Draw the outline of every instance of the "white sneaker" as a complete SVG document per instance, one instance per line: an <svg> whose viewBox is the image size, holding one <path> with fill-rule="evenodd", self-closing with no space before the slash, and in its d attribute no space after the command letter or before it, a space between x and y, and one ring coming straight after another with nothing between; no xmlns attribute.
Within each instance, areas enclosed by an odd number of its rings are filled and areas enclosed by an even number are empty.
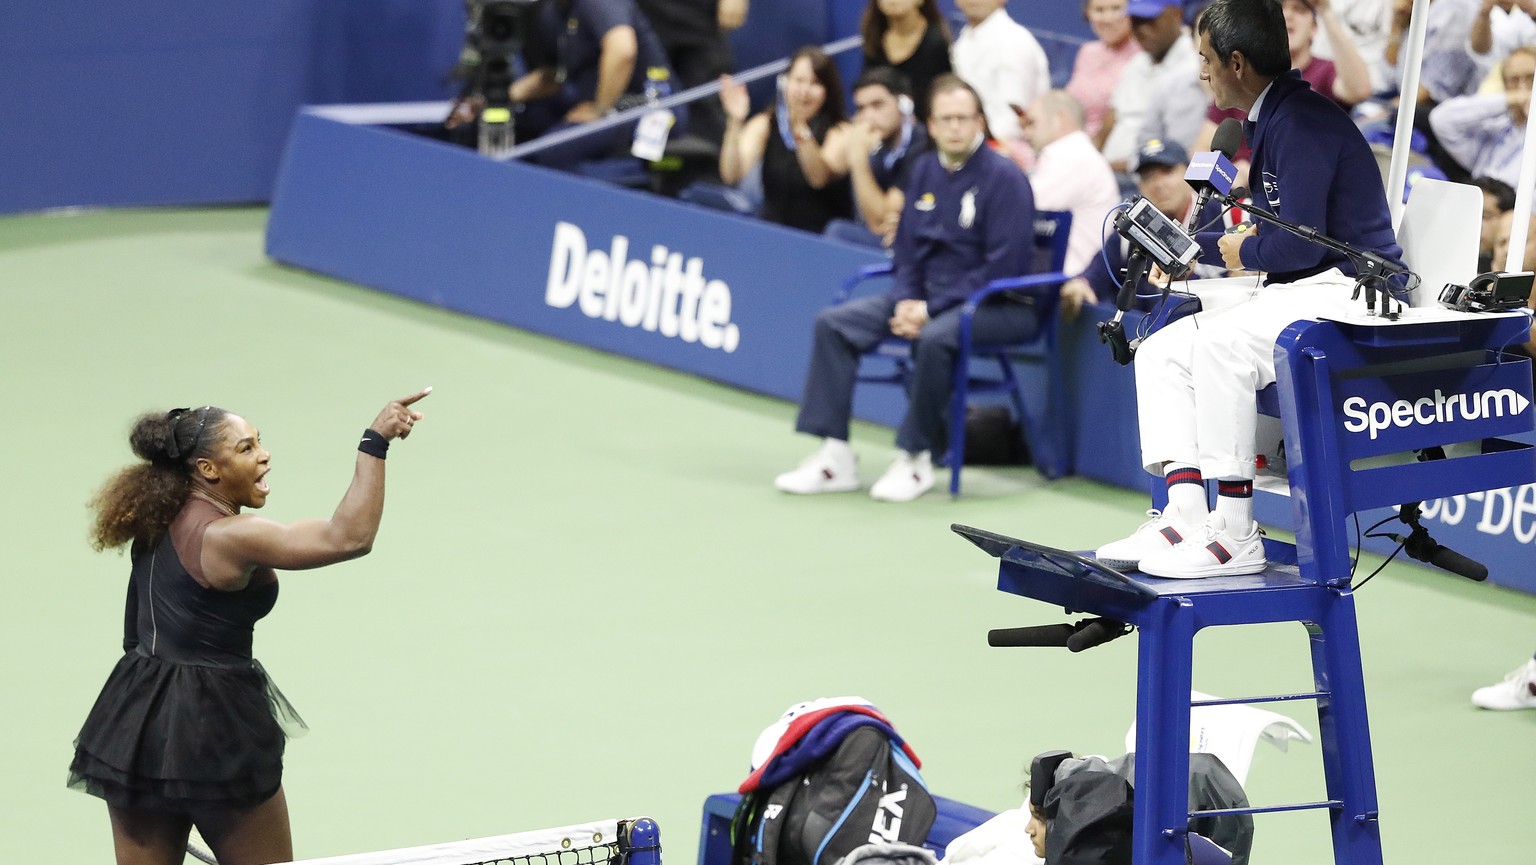
<svg viewBox="0 0 1536 865"><path fill-rule="evenodd" d="M1474 705L1489 710L1511 710L1536 708L1536 658L1528 661L1523 666L1509 673L1500 683L1475 690L1471 698Z"/></svg>
<svg viewBox="0 0 1536 865"><path fill-rule="evenodd" d="M1143 558L1154 553L1169 550L1194 533L1192 527L1175 513L1153 509L1146 512L1150 519L1142 524L1131 536L1099 547L1095 553L1097 559L1112 568L1123 570L1132 570L1137 568Z"/></svg>
<svg viewBox="0 0 1536 865"><path fill-rule="evenodd" d="M889 468L871 488L870 495L876 500L894 502L907 502L919 497L933 487L934 479L930 453L926 451L913 455L903 451L899 453Z"/></svg>
<svg viewBox="0 0 1536 865"><path fill-rule="evenodd" d="M1165 578L1183 579L1254 574L1264 571L1268 562L1263 547L1263 537L1256 523L1250 523L1245 534L1237 535L1228 531L1224 519L1220 514L1212 513L1207 520L1180 544L1170 549L1149 555L1142 560L1139 567L1144 574Z"/></svg>
<svg viewBox="0 0 1536 865"><path fill-rule="evenodd" d="M845 443L838 442L842 447L826 445L808 457L794 470L778 475L773 482L779 491L796 494L812 494L855 491L860 487L856 457Z"/></svg>

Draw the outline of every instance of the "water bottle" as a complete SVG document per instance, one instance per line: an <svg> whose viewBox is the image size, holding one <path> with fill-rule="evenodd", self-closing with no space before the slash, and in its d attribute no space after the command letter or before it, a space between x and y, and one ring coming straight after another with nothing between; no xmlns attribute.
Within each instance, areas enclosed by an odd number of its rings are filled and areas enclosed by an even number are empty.
<svg viewBox="0 0 1536 865"><path fill-rule="evenodd" d="M514 144L512 113L508 107L486 107L482 112L479 120L478 141L478 149L481 154L493 157L501 157L510 152Z"/></svg>
<svg viewBox="0 0 1536 865"><path fill-rule="evenodd" d="M662 89L671 76L666 67L653 66L648 68L644 88L644 97L646 105L653 106L663 97Z"/></svg>

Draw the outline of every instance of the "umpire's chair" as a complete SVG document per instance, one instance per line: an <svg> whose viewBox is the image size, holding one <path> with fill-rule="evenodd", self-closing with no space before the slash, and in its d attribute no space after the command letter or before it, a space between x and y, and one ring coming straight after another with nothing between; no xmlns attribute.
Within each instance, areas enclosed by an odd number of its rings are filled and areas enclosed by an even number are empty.
<svg viewBox="0 0 1536 865"><path fill-rule="evenodd" d="M950 494L958 497L964 460L966 407L971 394L1008 393L1040 475L1054 479L1069 472L1071 448L1064 419L1066 395L1058 345L1057 309L1061 284L1069 278L1063 271L1072 218L1069 212L1038 210L1034 224L1036 264L1032 274L993 281L972 294L962 308L954 388L949 411L949 444L941 460L951 468ZM1040 325L1034 337L1019 343L993 345L972 343L971 328L976 310L984 301L1003 293L1022 295L1035 307ZM862 372L859 382L896 385L908 390L913 372L910 341L891 337L867 354L890 361L889 372ZM1024 389L1013 365L1018 362L1036 365L1042 370L1047 387L1043 402L1031 412L1024 398ZM866 266L844 282L833 302L846 301L860 282L892 274L892 265L885 263ZM995 362L997 376L980 376L971 361L979 358Z"/></svg>

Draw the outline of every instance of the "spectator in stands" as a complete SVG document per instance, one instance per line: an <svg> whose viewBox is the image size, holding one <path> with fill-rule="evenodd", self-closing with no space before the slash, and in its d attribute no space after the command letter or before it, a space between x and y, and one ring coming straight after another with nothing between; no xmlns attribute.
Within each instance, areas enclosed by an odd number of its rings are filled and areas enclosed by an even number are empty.
<svg viewBox="0 0 1536 865"><path fill-rule="evenodd" d="M687 89L717 80L720 75L729 74L735 67L727 35L744 24L749 8L749 0L635 0L655 31L667 55L669 64L677 76L680 89ZM690 132L717 144L722 140L725 120L718 100L702 99L691 105Z"/></svg>
<svg viewBox="0 0 1536 865"><path fill-rule="evenodd" d="M843 86L835 63L817 46L804 46L792 54L787 72L780 77L773 107L748 119L749 99L745 86L727 76L722 78L721 101L728 119L720 157L720 176L726 184L735 185L760 166L763 194L762 218L819 234L832 219L852 216L852 202L848 176Z"/></svg>
<svg viewBox="0 0 1536 865"><path fill-rule="evenodd" d="M1331 0L1329 5L1356 51L1366 65L1370 81L1369 93L1382 93L1393 88L1393 74L1385 58L1392 11L1392 0ZM1313 55L1339 63L1332 43L1331 29L1325 26L1319 28L1311 46Z"/></svg>
<svg viewBox="0 0 1536 865"><path fill-rule="evenodd" d="M1112 169L1085 132L1083 108L1065 90L1052 90L1039 97L1021 117L1021 124L1037 157L1030 178L1037 209L1072 212L1072 222L1064 272L1075 274L1082 272L1099 251L1104 217L1119 201L1119 187Z"/></svg>
<svg viewBox="0 0 1536 865"><path fill-rule="evenodd" d="M1481 189L1483 198L1482 221L1480 236L1478 273L1490 272L1496 264L1502 269L1503 259L1495 261L1494 252L1503 216L1513 210L1516 194L1513 188L1500 180L1480 176L1472 182Z"/></svg>
<svg viewBox="0 0 1536 865"><path fill-rule="evenodd" d="M913 340L914 375L908 410L895 438L900 454L869 492L876 500L907 501L924 494L934 483L930 452L944 447L947 431L944 417L951 394L961 306L972 293L994 279L1028 273L1033 261L1032 225L1035 212L1030 183L1017 166L985 145L982 100L973 88L952 74L937 78L930 96L929 134L935 146L914 165L893 247L892 285L888 293L856 298L823 311L816 319L811 359L795 430L824 438L821 448L796 469L776 477L774 486L785 492L807 494L857 490L860 484L856 457L848 442L853 390L861 355L892 336ZM1008 342L1027 338L1040 327L1032 306L1001 295L978 309L973 320L973 338L982 342Z"/></svg>
<svg viewBox="0 0 1536 865"><path fill-rule="evenodd" d="M859 26L863 42L863 67L865 71L888 66L903 75L909 84L910 92L917 95L915 115L924 122L927 117L926 97L932 82L937 76L951 71L950 32L935 0L868 0Z"/></svg>
<svg viewBox="0 0 1536 865"><path fill-rule="evenodd" d="M956 5L966 18L966 23L953 44L953 71L973 87L982 97L988 130L995 139L1012 153L1022 141L1022 132L1012 106L1026 107L1050 87L1050 74L1044 50L1030 32L1007 15L1006 0L956 0Z"/></svg>
<svg viewBox="0 0 1536 865"><path fill-rule="evenodd" d="M1108 132L1105 120L1110 110L1111 97L1125 67L1142 49L1131 33L1130 19L1126 12L1126 0L1084 0L1083 13L1097 39L1081 46L1077 53L1071 77L1064 89L1081 104L1085 116L1084 129L1098 148L1102 149Z"/></svg>
<svg viewBox="0 0 1536 865"><path fill-rule="evenodd" d="M1483 0L1469 30L1468 47L1473 57L1481 66L1491 68L1520 46L1536 44L1536 25L1529 13L1536 5L1529 0Z"/></svg>
<svg viewBox="0 0 1536 865"><path fill-rule="evenodd" d="M1196 201L1193 189L1183 178L1188 166L1188 154L1175 143L1155 140L1145 143L1138 153L1136 173L1139 194L1149 200L1159 211L1180 224L1188 224ZM1092 256L1085 270L1062 286L1060 313L1068 320L1074 319L1084 304L1100 301L1112 302L1118 290L1117 280L1124 269L1129 252L1128 242L1115 233L1103 239L1103 225L1102 221L1094 224L1095 237L1102 240L1103 253ZM1243 220L1242 215L1233 209L1218 211L1218 205L1210 205L1204 215L1206 219L1214 218L1218 212L1228 228ZM1224 276L1226 270L1216 265L1196 264L1192 277Z"/></svg>
<svg viewBox="0 0 1536 865"><path fill-rule="evenodd" d="M1129 172L1137 146L1150 139L1176 143L1187 150L1199 134L1209 99L1199 84L1199 59L1187 29L1182 24L1182 8L1177 0L1131 0L1127 7L1134 36L1145 52L1129 61L1112 98L1113 123L1103 151L1117 172Z"/></svg>
<svg viewBox="0 0 1536 865"><path fill-rule="evenodd" d="M1501 214L1497 219L1495 226L1495 236L1491 253L1492 269L1504 271L1512 232L1513 210ZM1536 218L1528 225L1524 255L1520 267L1524 270L1530 270L1536 267Z"/></svg>
<svg viewBox="0 0 1536 865"><path fill-rule="evenodd" d="M853 94L856 113L846 132L849 172L858 221L835 219L827 226L826 235L843 240L868 245L889 246L893 240L904 202L904 188L915 163L929 147L929 139L923 124L915 116L914 101L902 74L888 65L867 68L854 85Z"/></svg>
<svg viewBox="0 0 1536 865"><path fill-rule="evenodd" d="M1491 177L1513 186L1518 182L1528 106L1536 67L1536 46L1516 48L1504 61L1501 72L1504 93L1455 97L1440 104L1430 113L1430 124L1447 158L1439 164L1449 177L1454 173L1460 177Z"/></svg>
<svg viewBox="0 0 1536 865"><path fill-rule="evenodd" d="M633 0L554 0L541 4L524 52L528 71L509 87L512 102L526 104L517 124L518 137L526 139L596 120L616 111L644 103L646 83L651 79L666 93L670 93L672 78L664 48ZM615 153L626 152L634 127L630 124L577 140L533 156L534 161L565 168ZM679 129L686 124L686 108L676 107Z"/></svg>
<svg viewBox="0 0 1536 865"><path fill-rule="evenodd" d="M1449 161L1429 122L1429 114L1436 105L1451 98L1475 93L1490 70L1471 55L1468 43L1471 25L1478 15L1480 0L1437 0L1429 8L1420 72L1419 88L1414 97L1417 104L1414 123L1414 128L1426 137L1426 154L1438 165ZM1393 18L1386 53L1387 61L1396 68L1399 82L1406 56L1401 47L1410 23L1412 0L1394 0ZM1467 180L1465 176L1449 176L1453 180Z"/></svg>

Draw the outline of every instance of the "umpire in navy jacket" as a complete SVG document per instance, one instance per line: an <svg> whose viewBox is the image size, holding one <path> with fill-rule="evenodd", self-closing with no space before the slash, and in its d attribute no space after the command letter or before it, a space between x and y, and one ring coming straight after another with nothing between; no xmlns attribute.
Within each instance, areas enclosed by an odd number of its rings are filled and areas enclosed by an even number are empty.
<svg viewBox="0 0 1536 865"><path fill-rule="evenodd" d="M899 452L891 468L870 488L872 498L908 502L933 486L930 452L946 447L945 414L951 394L961 306L971 293L995 279L1029 273L1033 264L1034 201L1029 182L1018 166L986 146L981 100L971 87L953 74L936 78L930 92L929 134L934 146L914 163L893 245L893 285L886 294L856 298L822 312L817 318L811 362L795 429L825 439L821 448L794 470L776 477L776 488L802 494L855 490L860 486L856 461L848 442L852 397L860 356L891 336L913 340L914 376L907 414L896 435ZM1039 324L1033 307L1004 296L981 306L973 320L973 339L987 343L1023 340L1037 331Z"/></svg>
<svg viewBox="0 0 1536 865"><path fill-rule="evenodd" d="M1293 321L1350 313L1355 270L1350 258L1265 224L1255 231L1205 233L1198 236L1208 261L1218 255L1231 270L1263 271L1266 275L1248 299L1233 306L1180 319L1144 341L1134 362L1143 465L1168 480L1169 506L1127 538L1099 548L1099 560L1169 579L1258 573L1268 565L1252 509L1256 424L1255 391L1275 382L1274 341ZM1214 0L1197 23L1202 79L1208 81L1218 107L1244 109L1250 118L1244 129L1253 153L1250 175L1257 205L1392 262L1401 259L1375 157L1349 116L1326 96L1316 92L1290 68L1286 25L1278 0ZM1217 508L1208 512L1203 480L1218 480Z"/></svg>

